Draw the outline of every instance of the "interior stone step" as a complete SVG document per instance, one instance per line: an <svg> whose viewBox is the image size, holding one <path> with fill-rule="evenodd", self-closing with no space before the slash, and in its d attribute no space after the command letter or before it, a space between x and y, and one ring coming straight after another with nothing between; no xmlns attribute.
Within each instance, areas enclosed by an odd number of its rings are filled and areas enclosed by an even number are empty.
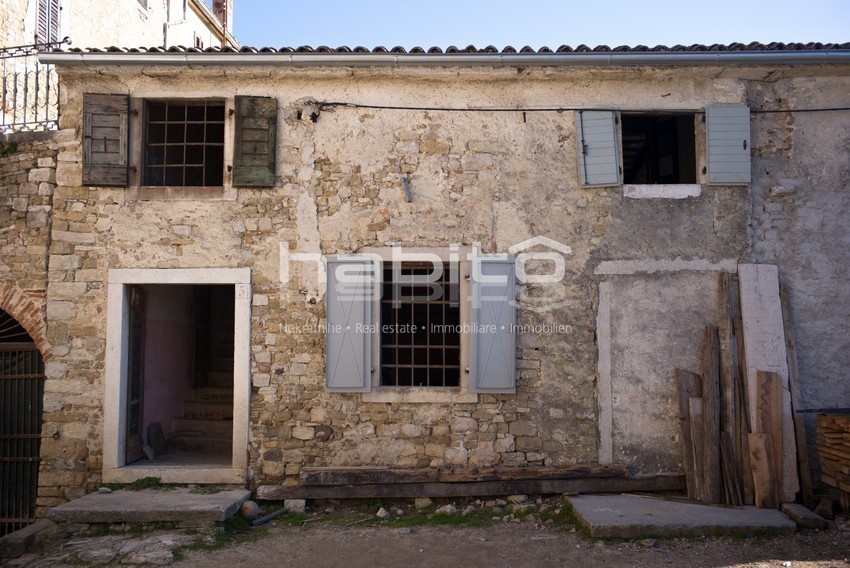
<svg viewBox="0 0 850 568"><path fill-rule="evenodd" d="M233 380L233 373L231 369L230 371L220 372L207 372L207 383L209 387L227 388L232 390Z"/></svg>
<svg viewBox="0 0 850 568"><path fill-rule="evenodd" d="M232 373L234 365L234 359L232 354L228 357L214 357L210 359L209 371L213 372L228 372Z"/></svg>
<svg viewBox="0 0 850 568"><path fill-rule="evenodd" d="M214 386L197 388L193 389L192 401L227 401L232 402L233 398L232 377L230 387L224 387Z"/></svg>
<svg viewBox="0 0 850 568"><path fill-rule="evenodd" d="M216 454L232 452L232 436L212 436L196 432L182 432L176 431L168 436L167 442L169 450L174 451L181 451L199 453L212 453Z"/></svg>
<svg viewBox="0 0 850 568"><path fill-rule="evenodd" d="M173 427L174 431L184 433L194 432L203 435L207 435L227 437L232 435L232 430L233 424L232 419L214 419L202 418L178 417L173 420Z"/></svg>
<svg viewBox="0 0 850 568"><path fill-rule="evenodd" d="M229 419L233 419L233 407L232 402L226 401L192 400L183 402L183 412L185 418L192 418L218 420Z"/></svg>

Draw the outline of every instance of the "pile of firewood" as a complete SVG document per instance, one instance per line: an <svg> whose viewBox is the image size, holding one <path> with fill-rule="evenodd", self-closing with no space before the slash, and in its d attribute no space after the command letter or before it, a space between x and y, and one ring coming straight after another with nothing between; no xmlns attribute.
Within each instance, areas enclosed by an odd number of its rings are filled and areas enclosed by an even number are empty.
<svg viewBox="0 0 850 568"><path fill-rule="evenodd" d="M820 414L817 418L817 446L821 459L821 478L824 483L838 489L841 496L841 505L844 510L850 509L850 415Z"/></svg>
<svg viewBox="0 0 850 568"><path fill-rule="evenodd" d="M677 368L673 377L678 386L683 458L689 497L704 503L773 508L784 502L795 501L797 491L801 492L804 504L813 507L812 487L802 417L795 417L792 409L800 403L793 329L790 323L786 294L780 292L777 267L764 265L740 265L738 274L721 273L720 278L720 327L706 327L702 350L700 375Z"/></svg>

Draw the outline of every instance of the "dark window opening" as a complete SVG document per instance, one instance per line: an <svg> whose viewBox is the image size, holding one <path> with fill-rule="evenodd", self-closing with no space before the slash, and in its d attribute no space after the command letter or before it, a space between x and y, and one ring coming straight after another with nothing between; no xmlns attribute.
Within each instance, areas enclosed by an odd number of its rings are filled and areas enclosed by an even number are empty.
<svg viewBox="0 0 850 568"><path fill-rule="evenodd" d="M395 270L390 264L385 265L380 317L381 329L381 386L460 387L460 313L458 279L456 272L447 265L441 266L442 270L429 263L404 263Z"/></svg>
<svg viewBox="0 0 850 568"><path fill-rule="evenodd" d="M146 110L145 139L145 162L144 184L151 186L222 186L224 166L224 105L220 102L194 101L190 102L148 102Z"/></svg>
<svg viewBox="0 0 850 568"><path fill-rule="evenodd" d="M683 184L696 183L696 157L694 115L624 115L622 117L623 183L628 184Z"/></svg>

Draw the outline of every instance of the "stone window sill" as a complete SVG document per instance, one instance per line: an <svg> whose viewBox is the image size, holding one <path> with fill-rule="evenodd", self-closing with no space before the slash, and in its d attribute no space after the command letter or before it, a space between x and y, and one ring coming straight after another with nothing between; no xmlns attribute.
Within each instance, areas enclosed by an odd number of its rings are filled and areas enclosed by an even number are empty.
<svg viewBox="0 0 850 568"><path fill-rule="evenodd" d="M449 403L457 404L478 403L478 394L466 392L460 388L407 387L379 387L371 392L362 394L362 401L369 403Z"/></svg>
<svg viewBox="0 0 850 568"><path fill-rule="evenodd" d="M237 197L236 188L219 186L215 187L136 186L127 189L127 200L146 201L235 201Z"/></svg>
<svg viewBox="0 0 850 568"><path fill-rule="evenodd" d="M697 197L701 195L701 184L628 184L623 186L623 193L624 197L635 199L683 199Z"/></svg>

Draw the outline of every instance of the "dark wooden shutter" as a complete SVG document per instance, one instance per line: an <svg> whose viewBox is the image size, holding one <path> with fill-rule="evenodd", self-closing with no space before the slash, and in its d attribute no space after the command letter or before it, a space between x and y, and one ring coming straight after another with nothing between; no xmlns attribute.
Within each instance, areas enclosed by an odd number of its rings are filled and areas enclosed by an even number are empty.
<svg viewBox="0 0 850 568"><path fill-rule="evenodd" d="M83 185L112 186L127 186L128 182L128 119L129 97L122 95L108 95L86 94L84 98Z"/></svg>
<svg viewBox="0 0 850 568"><path fill-rule="evenodd" d="M361 256L328 258L327 267L327 301L326 368L327 390L337 392L370 392L372 380L372 348L376 333L371 330L378 268L371 258Z"/></svg>
<svg viewBox="0 0 850 568"><path fill-rule="evenodd" d="M275 176L277 109L277 100L272 98L258 97L236 97L235 148L233 164L233 185L247 187L273 187L275 183Z"/></svg>
<svg viewBox="0 0 850 568"><path fill-rule="evenodd" d="M470 323L472 331L470 339L470 392L483 393L516 393L515 291L516 281L514 259L477 257L472 260L471 273Z"/></svg>

